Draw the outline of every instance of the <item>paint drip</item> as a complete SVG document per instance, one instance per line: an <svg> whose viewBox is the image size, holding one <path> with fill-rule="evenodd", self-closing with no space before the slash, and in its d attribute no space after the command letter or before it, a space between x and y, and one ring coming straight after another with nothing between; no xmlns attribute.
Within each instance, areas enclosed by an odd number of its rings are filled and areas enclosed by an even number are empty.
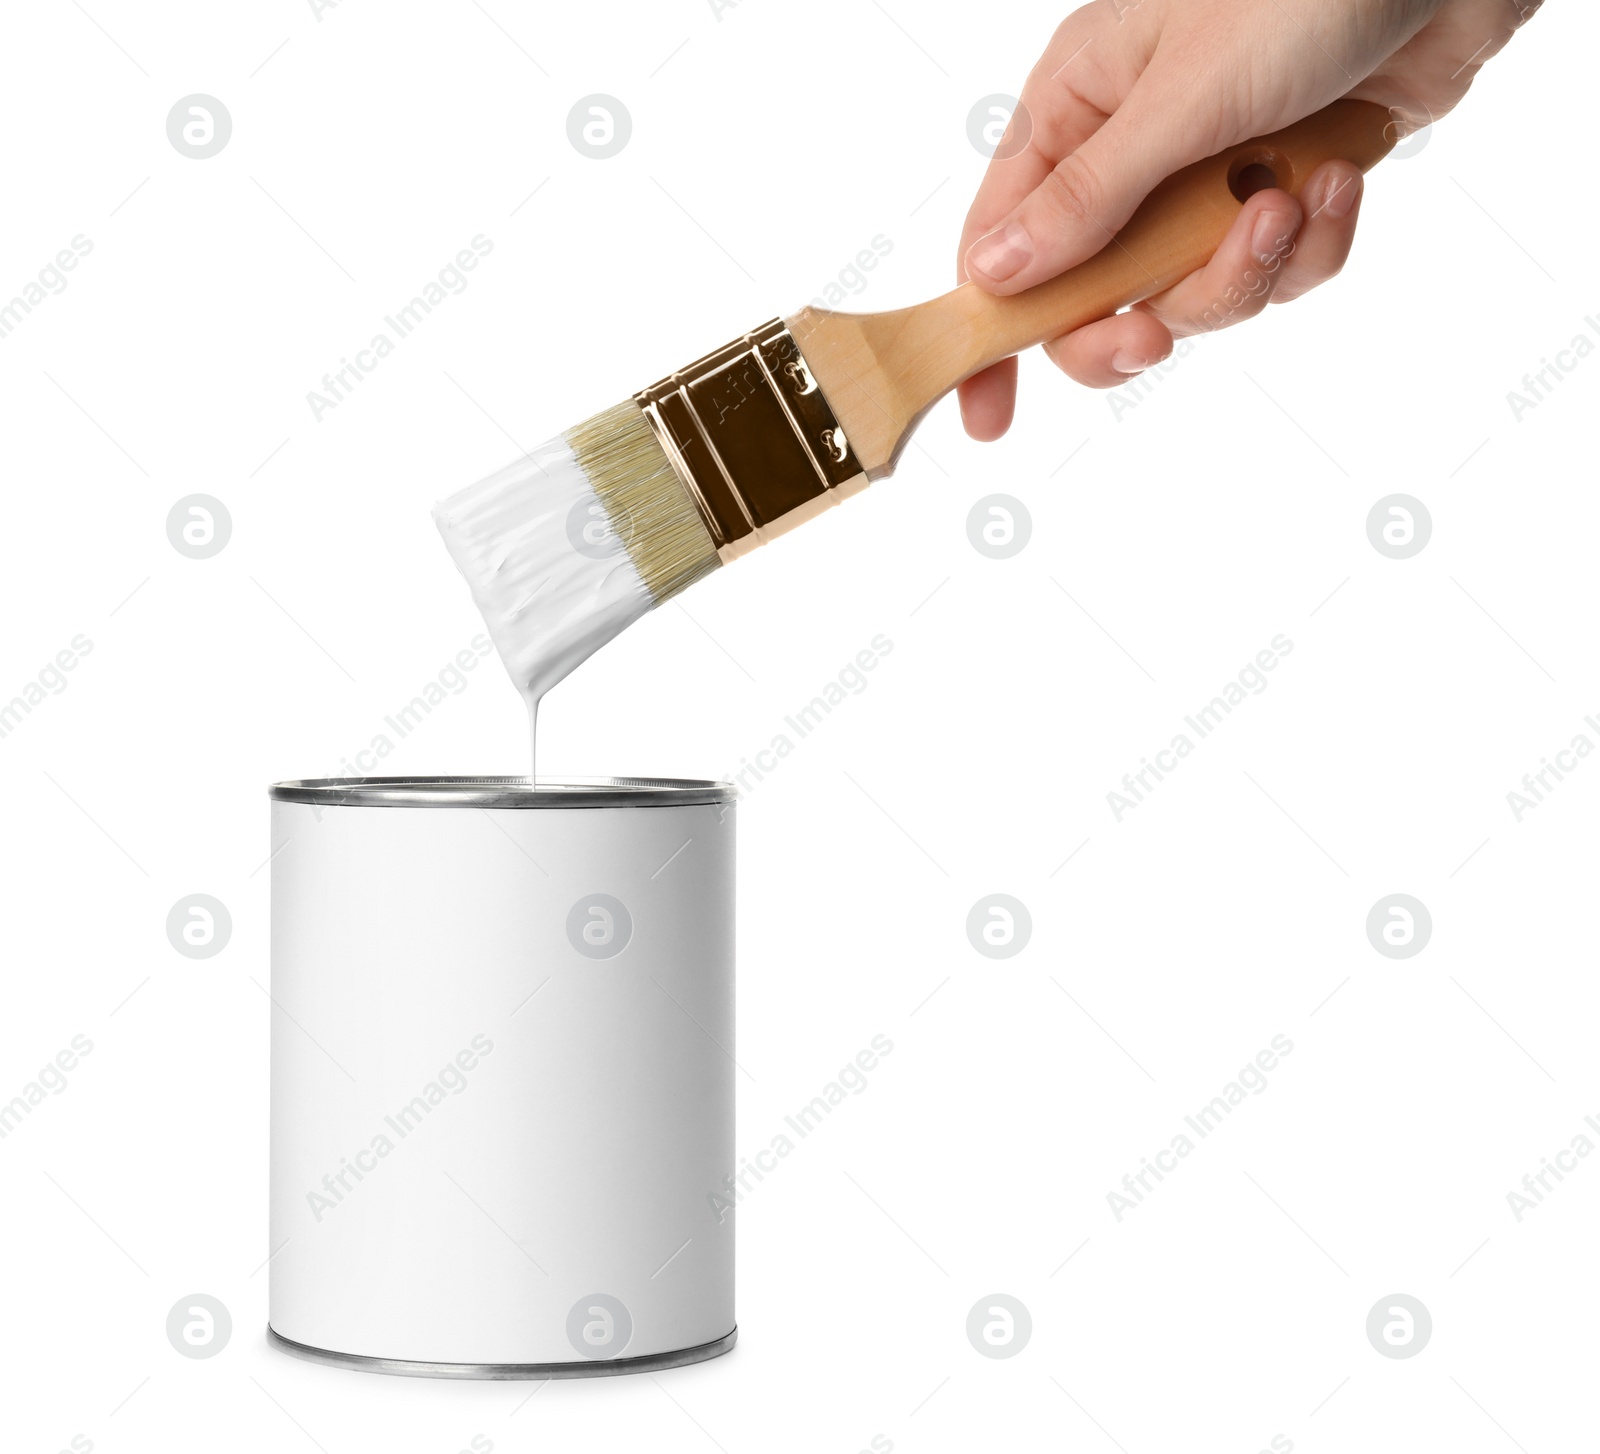
<svg viewBox="0 0 1600 1454"><path fill-rule="evenodd" d="M434 507L433 516L451 555L466 580L501 660L526 703L530 738L530 782L535 782L538 708L542 697L591 655L651 609L655 602L566 438L560 436Z"/></svg>

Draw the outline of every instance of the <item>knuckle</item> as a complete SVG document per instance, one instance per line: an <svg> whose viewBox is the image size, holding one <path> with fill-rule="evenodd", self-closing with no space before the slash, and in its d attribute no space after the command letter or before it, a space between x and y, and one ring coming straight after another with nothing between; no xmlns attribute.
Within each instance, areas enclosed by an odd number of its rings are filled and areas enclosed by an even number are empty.
<svg viewBox="0 0 1600 1454"><path fill-rule="evenodd" d="M1041 183L1037 194L1052 219L1066 227L1075 227L1085 222L1095 223L1102 209L1103 190L1093 172L1074 154L1062 160Z"/></svg>
<svg viewBox="0 0 1600 1454"><path fill-rule="evenodd" d="M1274 278L1258 267L1252 266L1217 294L1199 314L1197 320L1199 331L1215 332L1254 317L1264 309L1274 293Z"/></svg>

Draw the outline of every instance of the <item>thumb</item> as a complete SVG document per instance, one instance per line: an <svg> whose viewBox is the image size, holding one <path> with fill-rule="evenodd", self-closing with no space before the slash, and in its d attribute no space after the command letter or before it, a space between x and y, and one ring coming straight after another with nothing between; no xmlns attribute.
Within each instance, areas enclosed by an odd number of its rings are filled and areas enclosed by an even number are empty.
<svg viewBox="0 0 1600 1454"><path fill-rule="evenodd" d="M1154 67L1147 70L1112 116L1076 149L1064 157L1005 218L971 245L964 260L967 277L993 294L1014 294L1050 278L1100 252L1153 188L1174 172L1217 151L1238 138L1219 136L1214 108L1203 116L1195 114L1202 107L1186 97L1181 83L1157 75Z"/></svg>

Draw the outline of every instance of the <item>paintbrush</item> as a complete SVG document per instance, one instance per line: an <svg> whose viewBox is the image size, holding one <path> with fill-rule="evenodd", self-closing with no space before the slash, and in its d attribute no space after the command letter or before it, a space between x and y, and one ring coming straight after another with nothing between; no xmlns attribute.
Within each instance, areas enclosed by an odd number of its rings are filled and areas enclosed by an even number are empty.
<svg viewBox="0 0 1600 1454"><path fill-rule="evenodd" d="M1343 100L1277 133L1230 148L1162 182L1105 249L1078 267L1022 293L998 298L968 284L918 306L860 316L809 308L757 328L587 421L436 508L435 518L511 673L530 703L633 621L710 573L890 474L923 414L960 382L987 366L1169 288L1211 260L1249 194L1273 185L1296 195L1316 167L1338 158L1368 169L1390 150L1399 134L1384 108Z"/></svg>

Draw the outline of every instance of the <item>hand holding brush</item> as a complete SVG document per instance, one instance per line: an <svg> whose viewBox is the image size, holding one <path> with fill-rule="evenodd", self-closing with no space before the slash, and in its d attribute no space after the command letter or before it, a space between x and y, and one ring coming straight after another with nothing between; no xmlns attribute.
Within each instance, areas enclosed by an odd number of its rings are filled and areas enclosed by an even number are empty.
<svg viewBox="0 0 1600 1454"><path fill-rule="evenodd" d="M1228 325L1337 273L1352 241L1362 176L1404 133L1460 99L1474 66L1500 46L1530 8L1499 0L1322 0L1311 19L1327 36L1319 41L1274 0L1100 0L1068 18L1035 71L968 218L962 258L972 281L921 305L861 316L809 308L762 325L617 404L437 507L434 515L510 672L530 704L633 621L709 573L891 473L916 424L939 399L959 387L968 431L980 439L997 438L1012 418L1016 353L1040 343L1079 382L1106 387L1167 356L1175 336Z"/></svg>
<svg viewBox="0 0 1600 1454"><path fill-rule="evenodd" d="M1441 119L1462 99L1480 69L1539 7L1539 0L1098 0L1070 14L1057 30L1021 90L1020 105L972 204L960 239L958 275L997 297L1023 292L1093 256L1163 178L1224 148L1292 123L1343 96L1385 107L1402 135ZM1208 265L1117 316L1045 342L1045 351L1075 382L1110 388L1169 356L1175 340L1246 320L1273 302L1288 302L1338 274L1353 243L1362 189L1360 170L1348 159L1329 160L1292 197L1271 189L1250 200ZM959 387L964 423L974 439L991 440L1006 432L1015 406L1015 359L982 371Z"/></svg>

